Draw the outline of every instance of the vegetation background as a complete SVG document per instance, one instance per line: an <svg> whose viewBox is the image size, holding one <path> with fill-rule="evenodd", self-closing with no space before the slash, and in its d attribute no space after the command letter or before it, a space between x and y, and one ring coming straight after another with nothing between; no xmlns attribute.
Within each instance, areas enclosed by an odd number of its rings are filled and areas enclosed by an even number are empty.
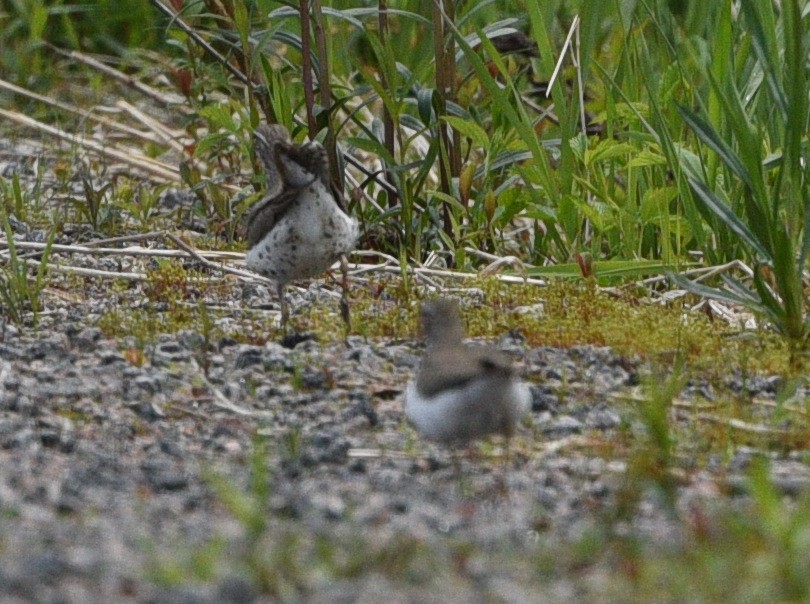
<svg viewBox="0 0 810 604"><path fill-rule="evenodd" d="M284 123L299 141L309 137L328 143L335 178L342 181L346 162L352 211L363 220L364 246L417 264L437 255L446 265L468 271L481 266L486 253L520 258L530 275L594 275L603 286L641 275L681 273L687 267L743 262L747 270L725 273L717 289L673 279L693 291L749 307L798 346L806 341L807 325L802 280L807 250L807 7L805 3L656 1L576 2L492 2L302 3L211 1L199 2L56 2L4 1L1 61L10 82L34 92L82 97L85 103L97 103L110 93L109 75L74 59L53 63L67 51L97 52L120 72L149 83L170 84L180 96L155 118L184 131L181 177L200 196L200 211L220 220L213 230L232 240L243 205L232 201L249 195L244 176L250 173L249 131L261 120ZM53 106L11 96L27 115L49 121L71 119ZM142 153L159 158L173 148L151 142ZM105 204L120 198L114 189L106 194Z"/></svg>

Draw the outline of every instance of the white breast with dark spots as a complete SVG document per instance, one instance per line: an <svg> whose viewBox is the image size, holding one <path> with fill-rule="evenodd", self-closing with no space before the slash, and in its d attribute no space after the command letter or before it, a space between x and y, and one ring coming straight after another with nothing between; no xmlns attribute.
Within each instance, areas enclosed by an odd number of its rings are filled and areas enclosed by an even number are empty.
<svg viewBox="0 0 810 604"><path fill-rule="evenodd" d="M341 255L351 252L356 244L359 234L358 222L343 212L336 204L331 194L320 181L315 181L301 191L298 197L282 218L263 239L248 252L246 259L247 266L279 283L286 283L293 280L318 276L339 259Z"/></svg>

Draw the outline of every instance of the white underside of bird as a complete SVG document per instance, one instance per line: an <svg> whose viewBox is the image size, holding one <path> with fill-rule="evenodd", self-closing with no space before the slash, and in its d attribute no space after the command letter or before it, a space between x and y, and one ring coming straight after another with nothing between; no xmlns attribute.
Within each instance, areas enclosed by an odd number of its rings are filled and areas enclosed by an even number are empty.
<svg viewBox="0 0 810 604"><path fill-rule="evenodd" d="M420 434L427 439L445 443L470 440L495 433L504 433L508 435L512 427L529 411L531 403L531 393L527 384L511 378L498 379L490 377L472 378L461 386L444 389L431 396L422 395L414 379L407 386L405 396L405 414Z"/></svg>

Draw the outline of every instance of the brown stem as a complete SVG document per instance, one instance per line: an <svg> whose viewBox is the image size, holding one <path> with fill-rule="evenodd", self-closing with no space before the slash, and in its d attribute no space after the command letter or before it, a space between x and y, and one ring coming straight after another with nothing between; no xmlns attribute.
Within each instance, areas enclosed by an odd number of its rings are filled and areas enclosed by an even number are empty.
<svg viewBox="0 0 810 604"><path fill-rule="evenodd" d="M448 54L445 44L445 35L446 31L445 22L446 6L450 4L452 12L452 0L433 0L432 7L433 35L435 63L436 67L436 88L438 93L437 120L441 150L440 157L440 184L442 192L448 195L452 195L453 157L454 159L453 140L449 125L444 123L440 120L447 112L447 103L448 97L451 93L454 57ZM449 204L443 202L443 227L446 234L452 237L452 224Z"/></svg>
<svg viewBox="0 0 810 604"><path fill-rule="evenodd" d="M455 39L452 35L448 35L445 58L446 60L446 101L456 102L456 89L457 67L455 59ZM461 135L457 130L452 130L453 139L450 148L450 163L451 177L458 178L461 172ZM455 22L455 4L453 0L445 0L445 14L448 21Z"/></svg>
<svg viewBox="0 0 810 604"><path fill-rule="evenodd" d="M314 139L317 134L317 123L314 111L315 99L313 83L313 75L311 55L310 36L310 21L309 4L308 0L300 0L301 42L302 40L302 78L307 116L307 121L310 139Z"/></svg>
<svg viewBox="0 0 810 604"><path fill-rule="evenodd" d="M383 103L383 113L384 143L390 157L394 157L395 149L395 135L393 119L387 106ZM378 0L378 33L381 44L385 44L388 35L387 0ZM395 207L399 202L398 196L395 192L388 195L388 207ZM380 69L381 85L387 90L389 85L384 68ZM386 167L385 178L393 187L394 183L393 173Z"/></svg>
<svg viewBox="0 0 810 604"><path fill-rule="evenodd" d="M321 0L312 0L314 27L314 33L319 63L318 81L320 94L321 104L326 112L326 122L327 132L325 142L331 178L333 182L339 191L343 190L342 172L338 160L336 137L332 124L332 107L331 76L329 67L328 44L328 31L324 24Z"/></svg>

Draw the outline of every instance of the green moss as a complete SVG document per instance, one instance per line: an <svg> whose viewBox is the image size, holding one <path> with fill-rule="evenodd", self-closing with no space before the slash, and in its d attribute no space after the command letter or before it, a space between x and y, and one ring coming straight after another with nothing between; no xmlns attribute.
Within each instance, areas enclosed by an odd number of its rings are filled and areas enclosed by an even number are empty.
<svg viewBox="0 0 810 604"><path fill-rule="evenodd" d="M473 280L451 295L459 298L470 337L493 339L510 330L519 330L530 346L570 347L580 345L608 346L620 354L668 366L677 358L683 359L691 371L700 371L708 377L727 376L732 368L744 375L761 372L787 373L789 350L776 335L765 332L746 332L746 338L736 337L739 332L725 323L686 310L679 305L662 306L642 302L632 294L608 294L587 282L553 281L544 287L522 284L510 284L492 278ZM205 295L223 295L232 283L203 280L176 260L165 260L149 271L145 291L149 304L133 299L129 308L125 302L105 314L98 324L108 337L134 336L143 345L154 341L160 333L174 333L182 329L194 329L213 337L229 336L241 342L259 344L282 337L278 324L250 311L233 333L216 333L211 321L218 314L194 303ZM387 278L351 288L352 334L374 339L418 339L420 300L402 288L400 280ZM345 335L336 300L291 313L292 330L313 333L323 343L338 341Z"/></svg>
<svg viewBox="0 0 810 604"><path fill-rule="evenodd" d="M591 284L554 280L544 287L520 284L507 284L495 279L480 279L465 284L471 292L470 297L459 293L464 317L470 337L495 338L510 330L520 330L530 346L570 347L587 344L610 347L620 354L668 364L677 356L685 359L691 368L727 375L730 367L746 371L780 372L787 369L788 350L776 336L763 332L754 333L750 338L732 338L738 332L724 323L711 321L706 317L683 309L680 305L662 306L645 303L630 295L616 296L597 289ZM418 300L374 299L368 293L382 288L373 283L357 292L352 308L354 332L372 338L415 338L418 334ZM312 329L327 339L341 337L334 329L335 313L319 310L307 314Z"/></svg>
<svg viewBox="0 0 810 604"><path fill-rule="evenodd" d="M92 414L91 414L73 409L60 406L53 412L58 416L66 418L78 426L82 426L94 422Z"/></svg>

